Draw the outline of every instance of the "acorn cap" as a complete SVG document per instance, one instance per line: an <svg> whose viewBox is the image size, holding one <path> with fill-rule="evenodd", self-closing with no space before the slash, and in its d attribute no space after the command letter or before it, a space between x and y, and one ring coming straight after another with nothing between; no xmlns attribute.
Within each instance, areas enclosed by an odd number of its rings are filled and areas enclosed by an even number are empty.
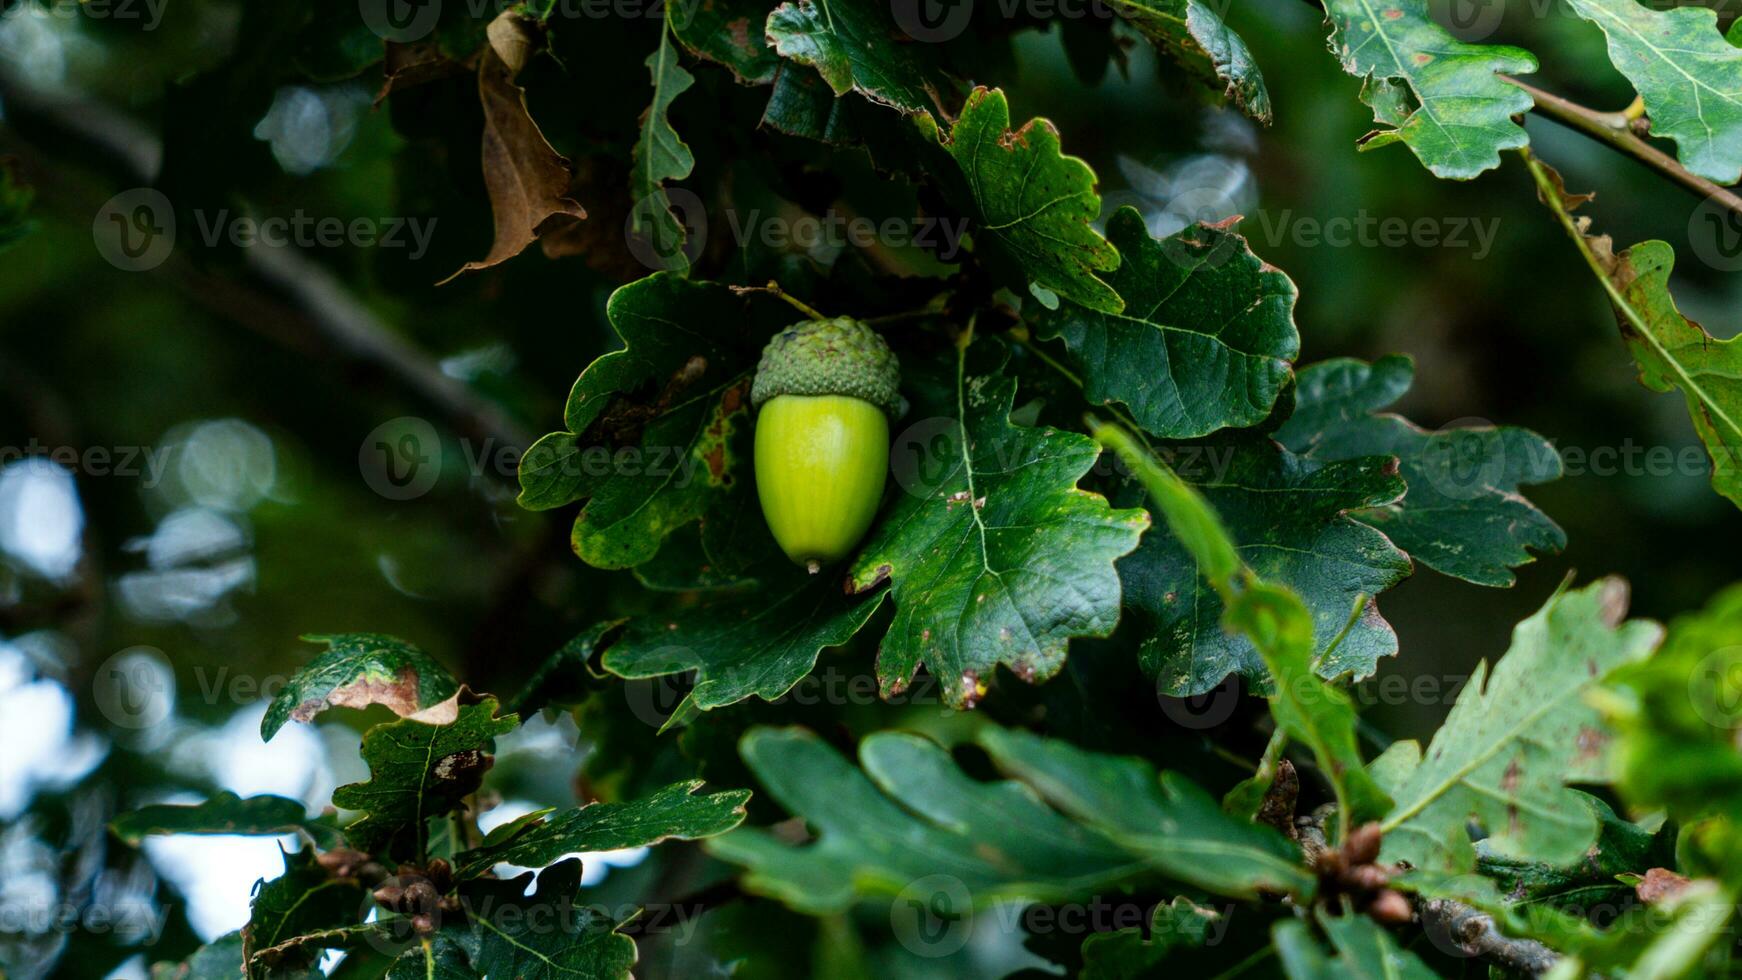
<svg viewBox="0 0 1742 980"><path fill-rule="evenodd" d="M800 322L774 335L763 352L752 388L752 404L757 407L778 395L839 395L859 398L877 406L892 418L899 413L899 361L882 338L862 322L844 316L832 319Z"/></svg>

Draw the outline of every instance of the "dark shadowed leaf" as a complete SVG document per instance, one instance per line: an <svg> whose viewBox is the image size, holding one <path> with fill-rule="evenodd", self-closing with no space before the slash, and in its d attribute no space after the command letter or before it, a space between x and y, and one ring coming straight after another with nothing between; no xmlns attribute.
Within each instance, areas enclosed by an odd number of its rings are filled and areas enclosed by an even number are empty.
<svg viewBox="0 0 1742 980"><path fill-rule="evenodd" d="M1228 230L1201 224L1158 241L1150 237L1140 212L1128 206L1117 211L1107 224L1108 238L1122 256L1119 268L1104 277L1124 301L1123 313L1100 312L1068 301L1040 316L1038 333L1043 339L1062 338L1082 373L1085 397L1097 404L1123 403L1143 429L1165 438L1198 438L1223 428L1256 426L1270 414L1300 347L1292 316L1297 290L1285 274L1255 257L1242 237Z"/></svg>
<svg viewBox="0 0 1742 980"><path fill-rule="evenodd" d="M821 650L848 642L883 603L887 590L860 599L843 595L837 578L793 570L756 591L661 617L644 617L634 622L619 641L605 653L604 667L624 678L644 678L697 671L689 699L695 707L706 711L755 695L770 701L786 693L813 669Z"/></svg>
<svg viewBox="0 0 1742 980"><path fill-rule="evenodd" d="M652 845L668 839L696 840L724 833L742 822L750 792L744 789L696 796L703 780L690 780L670 785L643 799L611 803L595 803L548 815L502 840L492 841L458 856L457 873L463 877L477 876L499 863L538 869L570 853L615 850Z"/></svg>
<svg viewBox="0 0 1742 980"><path fill-rule="evenodd" d="M1532 561L1531 549L1554 553L1565 547L1565 533L1518 492L1521 485L1547 482L1561 476L1560 455L1550 443L1530 431L1514 427L1477 426L1427 431L1394 414L1379 412L1406 393L1413 377L1413 364L1403 356L1387 356L1370 365L1350 358L1321 362L1299 371L1295 411L1275 436L1293 451L1315 460L1340 461L1375 455L1396 455L1408 490L1402 500L1351 515L1381 530L1414 559L1442 573L1485 585L1508 586L1516 580L1510 568Z"/></svg>
<svg viewBox="0 0 1742 980"><path fill-rule="evenodd" d="M1115 510L1102 498L1076 486L1099 456L1098 444L1080 434L1010 424L1015 382L1001 373L1007 351L998 340L974 341L965 333L954 351L907 367L905 382L914 399L910 432L934 428L938 437L922 448L939 453L911 474L897 473L901 489L849 569L850 588L860 593L892 580L896 615L880 649L876 668L885 695L905 689L921 662L937 677L948 702L959 707L974 704L999 663L1029 682L1047 679L1061 668L1070 637L1108 635L1118 618L1120 593L1113 561L1133 549L1149 518L1142 509Z"/></svg>
<svg viewBox="0 0 1742 980"><path fill-rule="evenodd" d="M807 730L757 728L740 745L746 762L775 799L817 831L816 841L796 847L763 828L743 829L708 842L712 853L747 867L744 886L812 914L844 911L862 895L903 895L926 901L940 894L960 908L983 907L1008 898L1063 902L1114 884L1156 874L1174 876L1207 888L1249 895L1257 888L1309 892L1313 879L1291 857L1291 846L1277 834L1224 815L1209 796L1178 776L1157 774L1139 761L1083 753L1066 745L1009 731L1010 741L983 733L981 742L1001 767L1026 782L978 782L959 770L945 749L920 736L890 732L875 733L860 744L861 771ZM1043 805L1037 791L1065 812Z"/></svg>
<svg viewBox="0 0 1742 980"><path fill-rule="evenodd" d="M1210 504L1236 544L1241 561L1266 582L1287 588L1299 596L1312 614L1315 670L1326 678L1351 673L1358 678L1373 674L1379 658L1397 652L1397 638L1370 598L1401 581L1412 569L1408 558L1386 536L1350 518L1349 512L1394 502L1405 490L1392 460L1378 456L1326 464L1296 456L1263 437L1243 437L1230 442L1170 449L1170 466ZM1165 693L1180 697L1208 692L1234 672L1263 686L1268 672L1249 638L1222 629L1223 599L1201 576L1196 558L1171 536L1151 533L1136 552L1118 564L1128 606L1147 620L1140 656Z"/></svg>
<svg viewBox="0 0 1742 980"><path fill-rule="evenodd" d="M1186 72L1253 119L1267 125L1271 119L1271 102L1262 74L1240 36L1228 28L1218 11L1226 6L1202 0L1111 0L1110 6L1131 23Z"/></svg>
<svg viewBox="0 0 1742 980"><path fill-rule="evenodd" d="M743 548L745 500L738 495L754 493L748 474L749 388L762 346L772 332L796 318L791 308L763 295L740 296L721 284L689 282L669 273L659 273L615 290L606 311L625 347L598 358L584 370L571 391L565 411L566 432L548 434L527 451L520 464L521 505L540 511L587 499L570 537L578 556L605 569L631 567L654 558L668 533L700 518L704 549L726 551L715 536L726 536ZM717 565L736 568L729 555L714 554ZM754 531L766 539L765 526Z"/></svg>
<svg viewBox="0 0 1742 980"><path fill-rule="evenodd" d="M226 790L197 805L151 805L123 813L111 822L111 831L126 844L136 847L146 836L170 834L276 835L311 831L313 824L306 819L306 809L301 801L273 795L262 795L242 798Z"/></svg>
<svg viewBox="0 0 1742 980"><path fill-rule="evenodd" d="M814 68L837 97L854 90L873 100L909 113L938 112L940 95L951 86L935 66L931 45L898 42L899 31L889 4L868 0L793 0L775 8L766 21L767 40L781 57Z"/></svg>
<svg viewBox="0 0 1742 980"><path fill-rule="evenodd" d="M1117 313L1124 307L1118 293L1100 276L1119 266L1120 253L1091 226L1101 213L1095 174L1082 160L1063 154L1057 130L1046 119L1034 119L1012 131L1010 110L1003 91L978 88L970 94L946 141L929 115L916 118L924 141L941 142L960 173L944 180L943 189L953 205L972 220L975 247L1016 289L1031 293L1045 306L1055 306L1061 296L1089 309Z"/></svg>
<svg viewBox="0 0 1742 980"><path fill-rule="evenodd" d="M493 737L513 731L519 720L513 715L497 717L497 700L489 697L460 707L453 721L439 725L408 719L374 727L364 734L360 753L370 769L370 780L338 787L333 794L334 805L366 814L344 830L354 847L366 853L384 856L404 852L421 842L426 822L459 807L463 798L475 791L492 763Z"/></svg>
<svg viewBox="0 0 1742 980"><path fill-rule="evenodd" d="M637 956L634 942L617 931L617 924L579 899L581 863L571 858L536 874L536 888L527 893L535 878L532 871L508 881L480 878L461 883L460 898L467 913L464 922L444 929L444 934L465 950L475 972L480 976L535 980L574 980L578 977L601 980L628 980Z"/></svg>
<svg viewBox="0 0 1742 980"><path fill-rule="evenodd" d="M305 935L355 925L364 911L366 891L356 878L335 876L317 862L315 850L310 846L296 853L283 853L284 874L260 885L252 898L250 922L242 929L242 955L251 976L265 976L268 971L312 967L321 954L320 946L295 947L271 958L271 964L255 963L256 955Z"/></svg>

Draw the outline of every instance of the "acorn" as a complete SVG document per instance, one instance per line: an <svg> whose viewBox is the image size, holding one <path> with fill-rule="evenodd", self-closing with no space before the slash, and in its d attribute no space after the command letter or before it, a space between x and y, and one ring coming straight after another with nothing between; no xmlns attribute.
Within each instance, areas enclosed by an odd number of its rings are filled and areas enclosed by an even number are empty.
<svg viewBox="0 0 1742 980"><path fill-rule="evenodd" d="M792 560L816 573L825 564L846 557L869 529L880 503L888 471L889 421L899 413L899 363L885 341L865 324L849 317L800 322L777 333L765 347L752 388L752 404L758 411L754 448L754 468L762 511L775 540Z"/></svg>

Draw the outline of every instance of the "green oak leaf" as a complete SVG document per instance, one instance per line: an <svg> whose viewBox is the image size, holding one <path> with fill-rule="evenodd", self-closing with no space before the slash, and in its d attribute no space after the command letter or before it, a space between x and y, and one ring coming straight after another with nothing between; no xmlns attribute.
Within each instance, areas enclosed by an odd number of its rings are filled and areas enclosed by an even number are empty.
<svg viewBox="0 0 1742 980"><path fill-rule="evenodd" d="M1493 880L1511 902L1542 903L1566 907L1575 913L1603 906L1624 907L1633 898L1634 888L1619 876L1644 873L1653 868L1675 868L1675 825L1666 823L1654 832L1615 814L1608 804L1593 796L1574 790L1574 794L1594 815L1599 830L1596 842L1575 861L1559 863L1494 855L1485 841L1476 841L1479 873Z"/></svg>
<svg viewBox="0 0 1742 980"><path fill-rule="evenodd" d="M1651 123L1651 135L1673 140L1684 167L1719 184L1732 184L1742 177L1742 50L1731 44L1717 26L1717 11L1696 6L1657 10L1637 0L1566 0L1574 13L1599 27L1606 35L1610 60L1633 85L1641 97Z"/></svg>
<svg viewBox="0 0 1742 980"><path fill-rule="evenodd" d="M278 835L301 832L315 833L317 828L307 819L304 804L298 800L272 795L260 795L242 798L229 791L223 791L201 803L193 805L153 805L141 807L119 815L110 824L111 833L129 846L138 846L146 836L176 834L223 835Z"/></svg>
<svg viewBox="0 0 1742 980"><path fill-rule="evenodd" d="M264 976L268 971L254 960L259 953L306 935L357 924L365 908L366 889L356 878L335 876L317 862L315 849L311 846L295 853L283 852L284 873L259 885L252 898L250 920L242 930L242 962L250 976ZM275 958L272 970L289 969L297 965L312 967L321 949L311 946Z"/></svg>
<svg viewBox="0 0 1742 980"><path fill-rule="evenodd" d="M1279 921L1273 928L1273 939L1284 974L1291 980L1436 980L1437 974L1410 951L1400 948L1383 927L1364 915L1320 916L1316 918L1335 951L1335 957L1327 957L1305 922L1298 920Z"/></svg>
<svg viewBox="0 0 1742 980"><path fill-rule="evenodd" d="M1176 897L1169 903L1158 903L1152 912L1146 938L1144 929L1130 928L1094 933L1084 940L1080 948L1083 961L1081 980L1134 980L1139 977L1156 975L1164 963L1182 951L1204 946L1214 922L1224 914L1216 909L1198 905L1183 897Z"/></svg>
<svg viewBox="0 0 1742 980"><path fill-rule="evenodd" d="M1610 732L1585 698L1612 668L1644 658L1661 639L1662 628L1648 621L1623 622L1629 593L1625 583L1612 577L1578 590L1558 592L1542 609L1516 627L1509 652L1490 671L1480 663L1418 763L1408 766L1410 748L1387 750L1405 753L1404 762L1391 767L1386 780L1396 805L1383 821L1385 862L1408 861L1413 868L1456 875L1474 870L1477 856L1466 828L1473 819L1485 827L1487 852L1497 857L1571 863L1597 839L1597 818L1566 782L1605 782L1611 777Z"/></svg>
<svg viewBox="0 0 1742 980"><path fill-rule="evenodd" d="M976 737L1001 771L1024 782L1055 807L1144 858L1155 869L1169 877L1226 897L1250 898L1261 892L1290 892L1305 898L1315 887L1309 871L1299 865L1299 849L1269 828L1225 814L1215 798L1179 773L1157 771L1143 759L1092 753L1058 739L1048 739L1023 730L986 727Z"/></svg>
<svg viewBox="0 0 1742 980"><path fill-rule="evenodd" d="M1095 191L1096 175L1083 160L1062 154L1058 132L1048 120L1036 118L1013 132L1007 99L1001 90L978 88L971 93L945 141L930 115L916 117L924 144L941 143L958 172L950 175L929 167L952 205L972 220L976 251L1017 288L1033 294L1044 306L1055 307L1061 297L1093 310L1117 314L1124 308L1118 292L1099 276L1119 266L1121 253L1092 228L1102 205Z"/></svg>
<svg viewBox="0 0 1742 980"><path fill-rule="evenodd" d="M1163 53L1204 86L1214 90L1250 118L1267 125L1271 120L1271 102L1262 74L1241 37L1228 28L1217 10L1221 5L1198 0L1111 0L1109 6L1133 25Z"/></svg>
<svg viewBox="0 0 1742 980"><path fill-rule="evenodd" d="M643 799L611 803L594 803L545 816L542 820L528 824L506 839L491 841L459 855L455 866L460 877L473 877L489 870L496 863L539 869L570 853L624 849L652 845L668 839L696 840L725 833L742 823L750 791L740 790L696 796L703 780L690 780L672 784Z"/></svg>
<svg viewBox="0 0 1742 980"><path fill-rule="evenodd" d="M438 725L407 719L373 727L362 737L361 754L370 769L370 780L338 787L333 794L333 805L366 814L345 828L346 835L359 851L381 856L404 851L422 839L426 821L461 807L463 798L475 791L492 763L493 737L513 731L519 720L513 715L497 717L497 699L488 697L460 707L453 721Z"/></svg>
<svg viewBox="0 0 1742 980"><path fill-rule="evenodd" d="M1525 146L1529 140L1523 127L1511 118L1532 108L1532 97L1499 76L1535 72L1538 62L1529 52L1510 46L1468 44L1459 40L1429 17L1426 0L1324 0L1333 29L1329 44L1346 72L1363 80L1362 100L1374 109L1376 121L1388 127L1362 138L1363 150L1402 140L1432 173L1442 178L1468 179L1499 165L1499 151Z"/></svg>
<svg viewBox="0 0 1742 980"><path fill-rule="evenodd" d="M1556 968L1561 975L1642 978L1701 978L1727 976L1733 969L1735 938L1732 923L1738 913L1736 886L1709 879L1696 879L1662 901L1630 909L1596 936L1566 950L1568 954Z"/></svg>
<svg viewBox="0 0 1742 980"><path fill-rule="evenodd" d="M773 798L816 830L817 840L797 848L763 828L745 828L707 842L709 852L746 868L743 886L811 914L843 912L864 895L945 896L962 906L984 907L1003 900L1063 901L1147 874L1167 874L1249 895L1260 887L1309 891L1313 880L1289 856L1290 846L1277 834L1223 815L1209 796L1177 776L1158 776L1139 761L1086 754L1067 747L1034 763L1045 788L1008 781L981 783L961 771L944 748L915 734L876 732L859 744L861 771L807 729L753 728L740 743L745 761ZM1103 789L1136 794L1092 819L1114 821L1130 840L1115 841L1070 805ZM981 744L1007 772L1021 762L1004 754L1013 744L982 736ZM1064 814L1045 805L1035 791L1065 798Z"/></svg>
<svg viewBox="0 0 1742 980"><path fill-rule="evenodd" d="M585 369L571 391L565 411L566 431L546 435L527 450L520 463L520 505L538 511L586 499L570 538L578 557L601 568L627 568L651 560L672 530L701 519L703 546L724 567L737 567L726 551L742 547L751 534L768 537L765 526L746 528L741 518L754 494L748 466L749 389L761 348L770 334L795 319L792 309L764 295L741 296L722 284L691 282L669 273L658 273L615 290L607 304L607 315L625 346L597 359Z"/></svg>
<svg viewBox="0 0 1742 980"><path fill-rule="evenodd" d="M1538 186L1538 198L1553 211L1600 279L1610 300L1621 333L1638 366L1641 384L1656 392L1682 391L1696 430L1713 462L1713 489L1742 507L1742 348L1734 337L1720 341L1679 312L1667 285L1674 262L1674 250L1662 241L1646 241L1616 255L1610 237L1589 234L1589 219L1574 217L1573 212L1594 195L1569 193L1558 171L1527 154L1525 160Z"/></svg>
<svg viewBox="0 0 1742 980"><path fill-rule="evenodd" d="M1285 274L1254 256L1242 237L1227 229L1199 224L1159 241L1150 237L1141 214L1128 206L1116 212L1106 225L1108 238L1122 256L1119 268L1105 278L1123 300L1124 312L1112 313L1086 308L1068 301L1038 317L1038 335L1043 339L1062 338L1082 376L1085 397L1095 404L1123 403L1143 429L1163 438L1193 438L1225 428L1254 426L1267 418L1290 376L1290 363L1299 352L1299 336L1291 317L1298 290Z"/></svg>
<svg viewBox="0 0 1742 980"><path fill-rule="evenodd" d="M1656 392L1682 391L1694 426L1712 459L1714 490L1742 507L1742 345L1733 337L1720 341L1678 311L1668 285L1674 261L1673 248L1661 241L1646 241L1610 258L1608 269L1621 298L1616 304L1617 323L1638 366L1641 384Z"/></svg>
<svg viewBox="0 0 1742 980"><path fill-rule="evenodd" d="M675 13L666 19L671 31L691 53L727 67L739 83L759 85L774 81L780 60L767 43L764 28L769 6L756 0L678 0L667 7Z"/></svg>
<svg viewBox="0 0 1742 980"><path fill-rule="evenodd" d="M226 934L201 947L181 963L167 962L153 963L150 975L152 980L234 980L243 974L243 938L240 930Z"/></svg>
<svg viewBox="0 0 1742 980"><path fill-rule="evenodd" d="M1133 550L1150 519L1142 509L1114 510L1103 498L1076 486L1100 455L1094 440L1071 432L1010 424L1015 382L1001 373L1008 351L996 340L973 341L969 330L948 355L907 365L905 382L913 397L912 424L896 449L939 454L910 474L897 459L898 492L848 571L848 588L861 593L892 580L896 613L878 653L877 671L885 697L906 688L922 661L938 679L948 704L971 707L1000 663L1030 682L1048 679L1062 667L1069 638L1110 635L1120 613L1120 588L1113 561Z"/></svg>
<svg viewBox="0 0 1742 980"><path fill-rule="evenodd" d="M384 975L384 980L474 980L480 975L472 967L466 952L454 938L444 932L431 936L423 937L395 958Z"/></svg>
<svg viewBox="0 0 1742 980"><path fill-rule="evenodd" d="M689 609L664 617L644 617L633 622L621 639L606 651L602 665L612 673L630 680L696 671L696 682L686 700L696 709L709 710L755 696L771 701L786 693L812 670L822 649L843 645L857 633L883 603L887 589L861 600L846 596L835 578L809 575L794 568L762 589Z"/></svg>
<svg viewBox="0 0 1742 980"><path fill-rule="evenodd" d="M1626 800L1644 807L1664 807L1672 819L1689 826L1715 815L1733 815L1742 811L1742 715L1742 586L1733 586L1712 599L1705 609L1672 620L1662 647L1651 659L1616 670L1608 680L1612 696L1602 704L1619 733L1616 749L1618 782ZM1742 834L1729 829L1701 843L1716 864L1742 863Z"/></svg>
<svg viewBox="0 0 1742 980"><path fill-rule="evenodd" d="M633 149L629 185L631 204L628 232L637 238L660 267L677 274L686 274L690 263L684 251L688 231L672 210L665 183L689 177L695 164L693 154L672 126L668 114L672 102L694 84L694 77L678 63L678 53L671 41L669 22L664 20L659 47L645 62L652 78L653 99L640 122L640 130Z"/></svg>
<svg viewBox="0 0 1742 980"><path fill-rule="evenodd" d="M1355 518L1378 528L1414 559L1442 573L1483 585L1510 586L1516 580L1511 568L1534 560L1529 549L1554 553L1565 547L1565 532L1521 495L1519 486L1556 480L1562 472L1559 454L1549 442L1524 428L1487 426L1426 431L1398 415L1378 411L1400 398L1411 385L1414 368L1409 358L1392 355L1369 364L1354 359L1337 359L1311 365L1299 371L1294 413L1274 436L1291 450L1314 460L1339 461L1374 455L1396 455L1408 492L1400 501L1352 513Z"/></svg>
<svg viewBox="0 0 1742 980"><path fill-rule="evenodd" d="M527 893L534 880L533 871L507 881L480 877L460 883L459 897L466 914L464 922L442 930L465 951L473 969L478 976L519 980L572 980L577 977L601 980L628 980L637 957L634 941L618 931L618 926L597 909L577 900L581 876L581 861L571 858L536 873L536 888Z"/></svg>
<svg viewBox="0 0 1742 980"><path fill-rule="evenodd" d="M1226 443L1175 447L1166 451L1172 468L1209 502L1236 544L1240 560L1264 581L1290 589L1306 604L1313 621L1315 671L1328 679L1350 672L1357 680L1375 672L1379 658L1397 653L1397 639L1371 599L1411 573L1410 559L1380 532L1349 517L1350 512L1392 503L1406 490L1393 460L1380 456L1325 463L1297 456L1263 437L1242 436ZM1223 630L1224 600L1203 577L1196 556L1173 537L1151 533L1118 567L1128 606L1146 622L1139 657L1167 695L1182 697L1209 692L1233 672L1264 686L1268 672L1249 638Z"/></svg>
<svg viewBox="0 0 1742 980"><path fill-rule="evenodd" d="M871 0L795 0L778 5L766 18L766 39L781 57L814 68L837 97L855 90L869 99L908 113L939 113L940 96L952 87L929 56L931 45L895 42L900 33L889 5Z"/></svg>
<svg viewBox="0 0 1742 980"><path fill-rule="evenodd" d="M627 620L617 619L597 623L579 633L545 659L519 692L506 706L510 712L525 718L552 704L567 706L581 703L598 684L598 679L593 674L589 663L596 652L614 642Z"/></svg>
<svg viewBox="0 0 1742 980"><path fill-rule="evenodd" d="M268 742L290 719L306 723L330 707L362 708L380 703L402 717L451 718L453 706L447 703L458 690L458 684L445 668L416 646L395 637L370 632L303 636L304 641L327 644L329 648L295 673L270 704L261 721L261 737Z"/></svg>
<svg viewBox="0 0 1742 980"><path fill-rule="evenodd" d="M1357 714L1346 693L1316 676L1314 621L1305 604L1291 591L1262 581L1240 560L1238 548L1204 498L1144 450L1123 429L1102 425L1095 429L1096 438L1116 451L1159 508L1173 539L1185 549L1205 582L1227 609L1222 623L1228 633L1244 634L1262 658L1271 690L1268 705L1281 733L1310 747L1336 798L1342 837L1352 826L1380 817L1392 804L1363 764L1356 741Z"/></svg>

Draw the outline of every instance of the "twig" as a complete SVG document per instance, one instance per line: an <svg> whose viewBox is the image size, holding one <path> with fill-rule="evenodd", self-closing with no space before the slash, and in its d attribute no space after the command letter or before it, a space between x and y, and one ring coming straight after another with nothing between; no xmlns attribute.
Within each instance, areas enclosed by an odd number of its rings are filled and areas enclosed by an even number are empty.
<svg viewBox="0 0 1742 980"><path fill-rule="evenodd" d="M1718 201L1733 213L1742 217L1742 196L1686 169L1674 158L1653 146L1635 132L1634 124L1643 119L1643 102L1639 100L1622 112L1600 112L1534 87L1515 78L1500 76L1531 95L1538 114L1607 144L1632 157L1695 194Z"/></svg>
<svg viewBox="0 0 1742 980"><path fill-rule="evenodd" d="M219 310L243 325L305 353L313 346L328 347L347 360L377 368L435 406L463 434L490 438L515 450L529 445L530 437L498 405L474 393L466 384L443 373L432 357L388 328L332 274L294 249L258 247L245 250L247 267L255 283L224 283L226 291L246 294L217 300L207 292L212 283L183 263L171 262L162 269L166 279L209 308ZM28 119L69 141L96 152L121 179L137 185L152 183L164 154L160 139L137 122L97 102L39 90L8 72L0 71L0 97L11 119ZM318 337L324 343L314 346L286 331L262 330L256 315L300 327L297 332ZM274 294L289 298L289 311Z"/></svg>
<svg viewBox="0 0 1742 980"><path fill-rule="evenodd" d="M812 307L783 290L778 282L771 280L764 286L733 286L729 287L734 294L743 295L754 293L767 293L789 304L814 320L830 319Z"/></svg>
<svg viewBox="0 0 1742 980"><path fill-rule="evenodd" d="M1432 935L1443 936L1466 955L1479 957L1506 968L1533 976L1545 974L1555 966L1560 956L1544 944L1533 940L1508 937L1499 932L1490 916L1462 903L1444 899L1429 899L1420 903L1418 911L1422 926Z"/></svg>

